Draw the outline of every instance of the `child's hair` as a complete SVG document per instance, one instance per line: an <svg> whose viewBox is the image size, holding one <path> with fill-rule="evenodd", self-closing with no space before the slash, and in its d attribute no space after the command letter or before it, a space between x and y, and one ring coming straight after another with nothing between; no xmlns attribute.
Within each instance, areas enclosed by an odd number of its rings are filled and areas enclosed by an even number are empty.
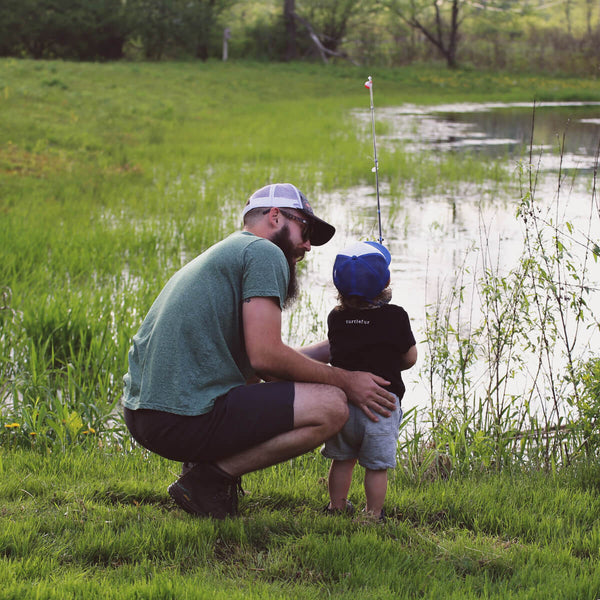
<svg viewBox="0 0 600 600"><path fill-rule="evenodd" d="M371 301L367 300L358 296L353 295L345 296L340 293L339 292L337 297L338 303L335 310L350 309L357 309L364 310L377 308L384 304L388 304L391 300L392 296L392 290L389 284Z"/></svg>

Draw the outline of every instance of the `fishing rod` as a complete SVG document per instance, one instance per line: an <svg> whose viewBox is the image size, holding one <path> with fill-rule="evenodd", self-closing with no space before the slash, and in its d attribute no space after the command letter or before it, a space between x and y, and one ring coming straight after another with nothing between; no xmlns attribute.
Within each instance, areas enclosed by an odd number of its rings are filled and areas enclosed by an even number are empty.
<svg viewBox="0 0 600 600"><path fill-rule="evenodd" d="M379 233L379 243L382 244L383 240L382 234L381 215L378 173L378 163L376 142L374 110L373 91L373 84L372 77L368 75L368 80L364 83L365 87L369 89L370 95L370 103L372 127L372 133L374 157L374 166L372 170L375 174L376 189L377 209Z"/></svg>

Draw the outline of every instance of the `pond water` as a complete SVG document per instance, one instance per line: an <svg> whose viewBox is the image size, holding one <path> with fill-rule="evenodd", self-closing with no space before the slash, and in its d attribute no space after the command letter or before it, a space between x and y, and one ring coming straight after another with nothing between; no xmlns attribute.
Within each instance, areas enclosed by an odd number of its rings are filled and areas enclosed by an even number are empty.
<svg viewBox="0 0 600 600"><path fill-rule="evenodd" d="M377 137L377 145L392 144L415 153L434 149L440 153L483 153L503 161L513 170L520 158L529 159L533 115L535 120L531 161L538 175L536 198L543 199L548 215L541 214L555 223L568 221L574 224L575 232L584 235L590 221L590 211L595 210L591 235L596 241L600 236L598 199L592 191L593 173L600 141L600 103L544 104L525 104L467 104L430 107L406 106L376 110L375 120L385 122L385 134ZM407 389L404 406L429 407L428 382L418 373L427 351L424 339L426 306L445 294L463 265L480 262L480 253L467 251L474 247L485 248L499 270L507 270L516 265L522 251L523 229L515 215L520 199L518 192L508 192L491 185L475 186L466 182L453 191L439 191L426 197L415 197L407 187L400 202L391 203L384 186L380 190L384 242L391 251L393 300L408 311L418 344L419 364L405 374ZM289 342L296 345L324 338L326 316L335 303L335 290L330 277L336 252L356 239L378 239L374 175L373 184L321 196L316 203L319 214L337 226L337 233L330 243L311 252L301 279L303 294L293 313L285 316ZM595 290L590 297L591 305L600 316L599 293ZM558 167L569 174L558 193ZM369 110L355 113L358 120L371 122ZM599 344L587 332L582 347ZM591 275L598 282L600 277L597 265ZM380 163L380 173L386 168Z"/></svg>
<svg viewBox="0 0 600 600"><path fill-rule="evenodd" d="M426 148L435 148L443 152L457 152L472 151L496 158L512 158L528 153L531 142L534 156L543 152L549 163L542 163L543 167L554 168L557 164L551 154L559 148L563 148L563 163L577 168L593 168L595 154L597 153L600 133L600 103L585 104L577 103L501 104L490 103L445 105L428 108L413 106L404 106L397 109L383 109L376 114L392 126L390 137L405 141L405 149L418 152Z"/></svg>

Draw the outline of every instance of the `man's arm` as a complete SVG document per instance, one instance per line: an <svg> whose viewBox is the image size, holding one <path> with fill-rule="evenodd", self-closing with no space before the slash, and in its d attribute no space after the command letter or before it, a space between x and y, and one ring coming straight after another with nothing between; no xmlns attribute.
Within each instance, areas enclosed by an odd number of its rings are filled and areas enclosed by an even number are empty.
<svg viewBox="0 0 600 600"><path fill-rule="evenodd" d="M319 383L331 385L341 388L346 394L349 401L359 407L374 421L378 420L375 412L387 417L396 408L393 395L380 386L390 384L386 380L373 374L360 371L346 371L321 362L284 344L281 338L281 310L275 299L266 297L255 297L245 301L243 305L243 322L246 350L252 366L258 375L297 382ZM323 358L325 346L320 345L310 353Z"/></svg>

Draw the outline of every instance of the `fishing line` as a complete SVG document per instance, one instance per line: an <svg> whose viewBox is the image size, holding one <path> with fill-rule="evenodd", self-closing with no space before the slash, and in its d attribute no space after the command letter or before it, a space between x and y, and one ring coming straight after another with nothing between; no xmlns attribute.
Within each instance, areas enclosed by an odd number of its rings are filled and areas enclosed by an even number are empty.
<svg viewBox="0 0 600 600"><path fill-rule="evenodd" d="M371 171L375 173L376 194L379 235L379 243L382 244L383 240L382 234L381 215L378 173L378 164L375 129L374 105L373 96L373 86L372 77L368 75L368 79L364 84L367 89L369 89L370 95L370 103L372 127L373 150L374 154L374 166Z"/></svg>

